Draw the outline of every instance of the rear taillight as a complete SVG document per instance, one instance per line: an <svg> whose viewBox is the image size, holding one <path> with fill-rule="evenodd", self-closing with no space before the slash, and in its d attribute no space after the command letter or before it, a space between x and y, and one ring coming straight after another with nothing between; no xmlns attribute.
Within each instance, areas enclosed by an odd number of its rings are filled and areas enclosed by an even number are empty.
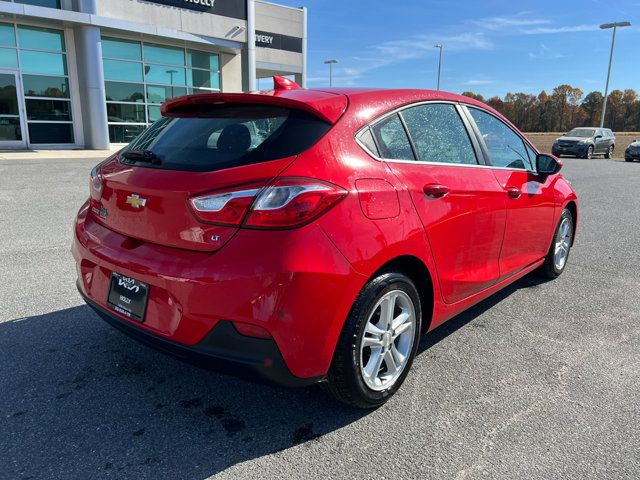
<svg viewBox="0 0 640 480"><path fill-rule="evenodd" d="M249 208L260 191L263 186L252 186L249 188L244 188L236 190L216 192L216 193L191 198L190 202L196 216L200 219L206 222L223 225L239 226L242 222Z"/></svg>
<svg viewBox="0 0 640 480"><path fill-rule="evenodd" d="M100 173L100 163L91 170L90 177L89 187L90 193L90 197L94 200L100 200L102 195L103 185Z"/></svg>
<svg viewBox="0 0 640 480"><path fill-rule="evenodd" d="M347 195L347 191L335 185L317 180L300 178L283 178L271 185L262 187L254 185L230 191L223 191L191 198L190 203L197 217L206 222L225 225L243 226L249 228L277 229L298 227L311 221L324 213Z"/></svg>

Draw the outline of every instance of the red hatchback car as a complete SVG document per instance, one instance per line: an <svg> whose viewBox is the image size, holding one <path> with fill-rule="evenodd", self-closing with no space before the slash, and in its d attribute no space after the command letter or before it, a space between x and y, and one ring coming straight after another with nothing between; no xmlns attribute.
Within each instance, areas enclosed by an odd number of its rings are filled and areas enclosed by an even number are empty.
<svg viewBox="0 0 640 480"><path fill-rule="evenodd" d="M90 306L109 323L142 342L183 359L235 374L242 372L287 385L306 385L322 381L337 399L365 409L383 404L400 386L409 372L421 335L535 269L552 278L563 272L573 242L577 218L577 198L571 186L558 172L561 164L555 157L541 154L505 117L480 102L454 94L417 90L304 90L286 79L275 78L274 91L245 94L203 94L176 98L162 105L162 118L121 151L92 169L89 200L81 207L76 220L73 253L77 263L79 291Z"/></svg>

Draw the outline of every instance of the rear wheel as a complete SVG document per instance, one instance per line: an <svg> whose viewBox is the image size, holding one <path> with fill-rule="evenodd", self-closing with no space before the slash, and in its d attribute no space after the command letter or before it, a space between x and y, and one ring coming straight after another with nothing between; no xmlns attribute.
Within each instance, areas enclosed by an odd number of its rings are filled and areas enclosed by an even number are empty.
<svg viewBox="0 0 640 480"><path fill-rule="evenodd" d="M584 158L588 159L592 159L593 158L594 148L593 146L589 146L585 154Z"/></svg>
<svg viewBox="0 0 640 480"><path fill-rule="evenodd" d="M570 211L565 208L561 214L555 234L544 263L539 270L542 275L552 279L556 278L564 271L569 255L573 240L574 224L574 220Z"/></svg>
<svg viewBox="0 0 640 480"><path fill-rule="evenodd" d="M614 146L612 145L610 146L609 146L606 153L605 154L605 158L610 159L612 158L614 150Z"/></svg>
<svg viewBox="0 0 640 480"><path fill-rule="evenodd" d="M360 408L375 408L385 403L399 388L408 374L417 350L421 326L421 307L417 290L410 278L399 272L386 272L368 282L358 296L345 323L335 351L326 386L330 394L343 403Z"/></svg>

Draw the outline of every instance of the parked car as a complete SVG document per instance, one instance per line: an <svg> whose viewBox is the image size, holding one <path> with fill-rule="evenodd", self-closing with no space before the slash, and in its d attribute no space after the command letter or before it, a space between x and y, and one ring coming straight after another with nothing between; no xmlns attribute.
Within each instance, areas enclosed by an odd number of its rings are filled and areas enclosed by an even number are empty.
<svg viewBox="0 0 640 480"><path fill-rule="evenodd" d="M629 145L625 151L625 161L630 162L637 160L640 160L640 139L636 139Z"/></svg>
<svg viewBox="0 0 640 480"><path fill-rule="evenodd" d="M179 97L162 105L162 117L123 150L96 166L90 176L90 197L77 214L72 252L77 263L78 289L88 304L108 323L144 343L183 359L236 375L246 374L293 386L323 382L338 400L368 409L382 404L402 385L417 352L420 336L534 270L553 279L563 272L573 243L578 216L577 194L559 172L562 163L551 155L541 154L508 120L483 103L451 93L415 90L303 90L289 80L276 77L274 91L258 93L218 93ZM257 142L247 124L260 123L261 141Z"/></svg>
<svg viewBox="0 0 640 480"><path fill-rule="evenodd" d="M615 137L611 129L591 127L582 127L580 128L575 128L563 136L556 139L553 144L552 151L553 155L557 156L566 155L589 159L596 155L604 155L605 158L611 158L615 148Z"/></svg>

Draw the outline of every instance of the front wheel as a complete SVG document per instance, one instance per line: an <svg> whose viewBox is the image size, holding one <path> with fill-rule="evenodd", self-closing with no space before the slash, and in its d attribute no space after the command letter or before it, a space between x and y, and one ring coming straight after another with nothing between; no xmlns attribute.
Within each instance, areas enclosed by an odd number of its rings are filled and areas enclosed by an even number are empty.
<svg viewBox="0 0 640 480"><path fill-rule="evenodd" d="M593 146L589 146L585 154L584 158L588 159L592 159L593 158L594 148Z"/></svg>
<svg viewBox="0 0 640 480"><path fill-rule="evenodd" d="M556 278L562 273L565 268L573 242L574 222L573 216L566 207L561 214L553 240L544 262L540 269L540 273L544 276L552 279Z"/></svg>
<svg viewBox="0 0 640 480"><path fill-rule="evenodd" d="M605 158L607 159L611 159L613 155L614 150L614 146L612 145L610 146L609 146L607 151L605 154Z"/></svg>
<svg viewBox="0 0 640 480"><path fill-rule="evenodd" d="M359 294L346 320L335 351L326 386L330 394L343 403L360 408L376 408L385 403L399 388L408 374L417 350L421 328L421 307L418 293L414 284L409 277L400 272L386 272L368 282Z"/></svg>

